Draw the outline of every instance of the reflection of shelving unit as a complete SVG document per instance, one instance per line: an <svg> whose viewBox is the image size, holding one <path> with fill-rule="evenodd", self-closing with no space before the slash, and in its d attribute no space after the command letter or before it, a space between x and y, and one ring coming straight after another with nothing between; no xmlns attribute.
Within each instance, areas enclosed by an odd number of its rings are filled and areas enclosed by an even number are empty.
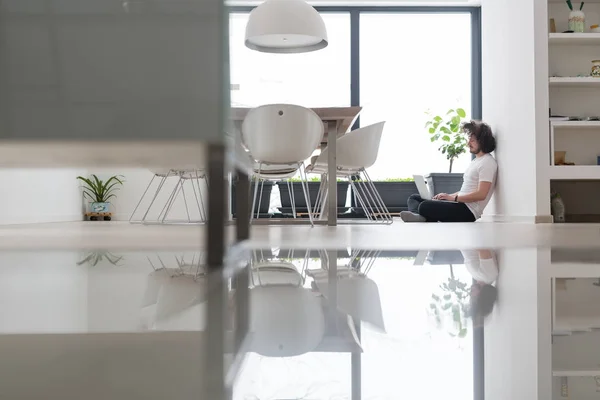
<svg viewBox="0 0 600 400"><path fill-rule="evenodd" d="M600 260L579 259L576 254L562 254L553 251L552 258L552 320L553 336L552 353L553 399L580 399L584 400L597 398L599 388L597 384L600 373L600 306L600 286L596 285L600 276ZM568 393L568 397L560 395L565 389Z"/></svg>

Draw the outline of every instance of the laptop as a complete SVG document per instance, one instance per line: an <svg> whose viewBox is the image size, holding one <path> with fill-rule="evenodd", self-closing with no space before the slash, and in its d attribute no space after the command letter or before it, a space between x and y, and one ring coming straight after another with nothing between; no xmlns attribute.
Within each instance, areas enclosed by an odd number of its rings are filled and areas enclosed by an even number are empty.
<svg viewBox="0 0 600 400"><path fill-rule="evenodd" d="M419 193L422 199L427 200L431 200L432 198L431 194L427 185L425 179L423 175L413 175L413 177Z"/></svg>
<svg viewBox="0 0 600 400"><path fill-rule="evenodd" d="M413 178L417 187L419 194L423 200L431 200L433 196L432 196L430 191L426 183L425 179L423 175L413 175ZM457 202L445 200L444 201L452 203L456 203Z"/></svg>

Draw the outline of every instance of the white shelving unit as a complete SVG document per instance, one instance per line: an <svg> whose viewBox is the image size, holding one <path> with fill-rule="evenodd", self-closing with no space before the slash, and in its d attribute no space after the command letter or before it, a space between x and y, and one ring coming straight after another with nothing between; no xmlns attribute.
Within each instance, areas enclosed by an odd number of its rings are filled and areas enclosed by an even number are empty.
<svg viewBox="0 0 600 400"><path fill-rule="evenodd" d="M600 87L600 78L588 77L579 77L576 76L572 77L550 77L549 82L550 86L566 86L589 87Z"/></svg>
<svg viewBox="0 0 600 400"><path fill-rule="evenodd" d="M549 175L550 179L555 180L600 180L600 166L551 166Z"/></svg>
<svg viewBox="0 0 600 400"><path fill-rule="evenodd" d="M600 46L600 33L550 33L549 38L549 45L596 45Z"/></svg>
<svg viewBox="0 0 600 400"><path fill-rule="evenodd" d="M600 0L586 1L583 10L586 16L585 33L561 33L568 30L569 10L564 0L548 0L548 19L554 19L556 26L556 33L548 33L548 92L551 115L560 115L570 117L600 117L600 78L590 76L593 61L600 59L600 33L590 32L590 25L600 24ZM600 153L600 121L572 121L549 118L550 160L547 175L552 190L560 194L566 206L567 222L597 222L600 218L600 204L591 200L600 196L600 166L598 160ZM555 165L555 151L566 151L566 161L576 165ZM572 3L575 9L579 9L580 1Z"/></svg>
<svg viewBox="0 0 600 400"><path fill-rule="evenodd" d="M558 377L593 377L600 376L600 369L596 369L598 370L554 370L553 372L553 376Z"/></svg>
<svg viewBox="0 0 600 400"><path fill-rule="evenodd" d="M566 128L575 129L600 129L600 121L552 121L551 124L554 129Z"/></svg>

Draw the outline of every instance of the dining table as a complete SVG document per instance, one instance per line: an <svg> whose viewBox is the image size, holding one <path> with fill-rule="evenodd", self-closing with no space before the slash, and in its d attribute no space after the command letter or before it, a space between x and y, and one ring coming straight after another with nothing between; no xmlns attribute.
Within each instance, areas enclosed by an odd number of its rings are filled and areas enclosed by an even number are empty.
<svg viewBox="0 0 600 400"><path fill-rule="evenodd" d="M327 179L328 191L327 203L321 219L313 222L320 224L325 224L329 226L337 226L337 165L336 140L351 130L363 107L357 106L343 106L341 107L320 107L310 108L322 119L324 126L324 136L320 147L321 149L328 148L328 163L327 176L331 179ZM232 107L230 111L230 119L233 123L236 129L241 133L241 126L247 114L253 108L247 107ZM286 220L282 220L281 223L286 223Z"/></svg>

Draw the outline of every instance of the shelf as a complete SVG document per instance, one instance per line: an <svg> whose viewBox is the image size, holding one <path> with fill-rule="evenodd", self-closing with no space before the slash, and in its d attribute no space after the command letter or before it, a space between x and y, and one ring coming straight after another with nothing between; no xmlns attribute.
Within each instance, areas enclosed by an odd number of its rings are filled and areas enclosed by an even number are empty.
<svg viewBox="0 0 600 400"><path fill-rule="evenodd" d="M592 129L596 128L600 129L600 121L551 121L551 125L555 128L563 128L584 129Z"/></svg>
<svg viewBox="0 0 600 400"><path fill-rule="evenodd" d="M552 180L600 180L600 166L588 165L578 166L550 166L549 178Z"/></svg>
<svg viewBox="0 0 600 400"><path fill-rule="evenodd" d="M549 33L549 44L564 45L596 45L600 46L600 33Z"/></svg>
<svg viewBox="0 0 600 400"><path fill-rule="evenodd" d="M600 376L600 369L595 370L591 369L593 370L554 370L553 372L553 376L556 377L593 377Z"/></svg>
<svg viewBox="0 0 600 400"><path fill-rule="evenodd" d="M596 263L574 262L562 262L558 263L552 262L550 269L550 276L557 278L598 278L600 275L600 264Z"/></svg>
<svg viewBox="0 0 600 400"><path fill-rule="evenodd" d="M550 77L549 82L550 86L588 86L600 85L600 78L588 77Z"/></svg>

